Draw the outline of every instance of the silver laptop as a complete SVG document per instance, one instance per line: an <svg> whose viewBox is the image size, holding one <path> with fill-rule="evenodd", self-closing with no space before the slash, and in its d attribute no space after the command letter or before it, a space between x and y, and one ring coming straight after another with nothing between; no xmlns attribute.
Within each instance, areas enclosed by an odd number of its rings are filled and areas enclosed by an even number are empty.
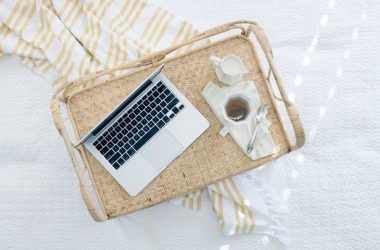
<svg viewBox="0 0 380 250"><path fill-rule="evenodd" d="M81 140L76 146L83 144L131 196L135 196L141 191L172 161L209 127L209 123L179 91L161 71L165 65L161 65L136 89L106 117L85 136Z"/></svg>

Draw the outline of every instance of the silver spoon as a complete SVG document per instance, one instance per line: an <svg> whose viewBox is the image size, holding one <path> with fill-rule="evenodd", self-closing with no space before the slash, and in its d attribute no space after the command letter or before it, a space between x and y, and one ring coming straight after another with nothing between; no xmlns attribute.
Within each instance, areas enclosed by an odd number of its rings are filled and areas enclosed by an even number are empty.
<svg viewBox="0 0 380 250"><path fill-rule="evenodd" d="M263 120L264 120L268 112L268 106L264 104L258 108L258 110L256 116L255 115L256 121L257 123L252 136L247 146L246 152L249 154L252 152L258 128Z"/></svg>

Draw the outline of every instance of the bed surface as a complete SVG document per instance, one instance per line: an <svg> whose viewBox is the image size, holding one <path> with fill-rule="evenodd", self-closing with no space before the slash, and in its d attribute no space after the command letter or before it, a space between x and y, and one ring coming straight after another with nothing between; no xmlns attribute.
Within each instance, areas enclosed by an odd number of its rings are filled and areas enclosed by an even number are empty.
<svg viewBox="0 0 380 250"><path fill-rule="evenodd" d="M376 0L368 0L364 6L361 1L292 1L285 4L281 1L244 1L232 4L228 1L184 1L156 0L155 2L172 12L187 19L201 30L227 21L239 19L255 19L265 28L274 48L275 63L282 76L289 96L294 100L303 120L308 137L305 147L278 160L271 164L273 185L288 203L290 212L289 223L291 242L289 249L374 249L380 245L380 221L379 210L380 170L378 161L380 156L380 117L378 109L380 105L380 70L380 34L377 28L380 21L377 11L380 5ZM0 91L2 95L0 103L0 209L2 217L0 221L0 237L2 248L9 249L219 249L284 249L282 245L274 239L267 240L260 235L248 235L233 237L224 237L220 234L215 216L210 207L199 212L177 207L164 203L133 214L99 224L91 219L80 196L77 181L61 139L54 128L49 108L50 97L53 91L47 82L9 56L0 57Z"/></svg>

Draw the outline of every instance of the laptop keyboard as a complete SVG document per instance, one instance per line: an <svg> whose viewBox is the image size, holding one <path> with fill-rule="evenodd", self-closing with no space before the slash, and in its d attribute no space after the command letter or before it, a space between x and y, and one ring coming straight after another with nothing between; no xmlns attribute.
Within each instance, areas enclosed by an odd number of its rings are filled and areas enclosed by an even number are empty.
<svg viewBox="0 0 380 250"><path fill-rule="evenodd" d="M146 143L182 110L184 106L162 82L159 82L144 95L126 112L95 141L93 145L108 161L116 170L131 157Z"/></svg>

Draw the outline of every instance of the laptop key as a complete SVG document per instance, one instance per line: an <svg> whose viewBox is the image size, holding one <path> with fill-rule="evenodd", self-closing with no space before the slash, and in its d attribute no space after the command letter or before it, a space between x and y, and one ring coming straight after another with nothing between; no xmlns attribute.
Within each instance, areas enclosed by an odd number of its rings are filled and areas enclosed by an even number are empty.
<svg viewBox="0 0 380 250"><path fill-rule="evenodd" d="M143 130L140 130L138 133L139 136L143 136L145 134Z"/></svg>
<svg viewBox="0 0 380 250"><path fill-rule="evenodd" d="M127 161L129 159L129 155L127 154L123 154L123 156L122 156L125 161Z"/></svg>
<svg viewBox="0 0 380 250"><path fill-rule="evenodd" d="M119 165L120 163L120 167L125 161L122 157L120 157L117 162Z"/></svg>
<svg viewBox="0 0 380 250"><path fill-rule="evenodd" d="M146 126L142 129L146 132L149 131L149 127L147 126Z"/></svg>
<svg viewBox="0 0 380 250"><path fill-rule="evenodd" d="M140 137L140 140L136 142L134 146L133 146L136 151L140 149L148 140L156 134L159 130L157 126L152 127L141 139Z"/></svg>
<svg viewBox="0 0 380 250"><path fill-rule="evenodd" d="M182 103L179 107L179 110L181 110L185 107L184 106Z"/></svg>
<svg viewBox="0 0 380 250"><path fill-rule="evenodd" d="M129 156L132 156L136 151L132 148L130 148L127 152Z"/></svg>
<svg viewBox="0 0 380 250"><path fill-rule="evenodd" d="M116 152L117 151L119 150L119 146L117 145L116 145L111 149Z"/></svg>
<svg viewBox="0 0 380 250"><path fill-rule="evenodd" d="M120 166L116 161L112 166L116 169L118 169Z"/></svg>
<svg viewBox="0 0 380 250"><path fill-rule="evenodd" d="M175 106L172 110L176 115L179 111L180 110L176 107Z"/></svg>
<svg viewBox="0 0 380 250"><path fill-rule="evenodd" d="M165 85L161 85L158 89L159 92L163 92L166 88Z"/></svg>
<svg viewBox="0 0 380 250"><path fill-rule="evenodd" d="M115 145L118 141L118 139L114 137L112 140L112 141Z"/></svg>
<svg viewBox="0 0 380 250"><path fill-rule="evenodd" d="M159 121L157 124L159 128L162 128L165 124L163 121Z"/></svg>
<svg viewBox="0 0 380 250"><path fill-rule="evenodd" d="M100 152L103 156L106 152L107 154L107 152L109 149L107 146L103 148L100 150Z"/></svg>
<svg viewBox="0 0 380 250"><path fill-rule="evenodd" d="M168 97L166 97L165 101L167 102L165 103L169 103L174 97L173 93L172 95L171 93Z"/></svg>
<svg viewBox="0 0 380 250"><path fill-rule="evenodd" d="M165 116L164 115L163 120L166 124L167 123L170 121L169 117Z"/></svg>
<svg viewBox="0 0 380 250"><path fill-rule="evenodd" d="M172 109L178 102L178 101L179 100L175 99L173 100L169 103L167 107L168 109Z"/></svg>
<svg viewBox="0 0 380 250"><path fill-rule="evenodd" d="M99 150L103 147L101 146L103 145L99 144L97 146L96 144L96 149Z"/></svg>
<svg viewBox="0 0 380 250"><path fill-rule="evenodd" d="M127 150L123 147L119 149L119 152L122 154L124 154L126 151Z"/></svg>
<svg viewBox="0 0 380 250"><path fill-rule="evenodd" d="M115 163L117 159L121 156L121 154L117 152L117 153L112 156L109 160L109 161L111 164Z"/></svg>
<svg viewBox="0 0 380 250"><path fill-rule="evenodd" d="M121 141L119 141L117 144L118 147L121 147L125 144Z"/></svg>
<svg viewBox="0 0 380 250"><path fill-rule="evenodd" d="M111 158L111 157L114 153L115 152L111 150L107 152L104 156L107 160Z"/></svg>

